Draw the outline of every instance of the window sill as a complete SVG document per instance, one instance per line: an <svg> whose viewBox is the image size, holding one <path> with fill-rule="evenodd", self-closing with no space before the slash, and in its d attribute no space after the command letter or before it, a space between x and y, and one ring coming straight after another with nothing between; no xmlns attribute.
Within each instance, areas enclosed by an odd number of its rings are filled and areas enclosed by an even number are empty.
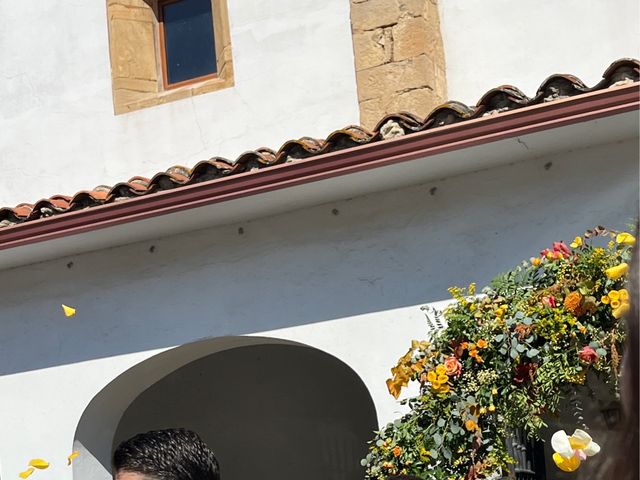
<svg viewBox="0 0 640 480"><path fill-rule="evenodd" d="M114 91L114 107L116 115L132 112L138 110L179 100L232 87L234 83L232 75L218 76L220 77L211 78L185 85L158 92L135 92L138 98L123 102L118 97L120 92L127 94L126 89L121 90L116 88Z"/></svg>

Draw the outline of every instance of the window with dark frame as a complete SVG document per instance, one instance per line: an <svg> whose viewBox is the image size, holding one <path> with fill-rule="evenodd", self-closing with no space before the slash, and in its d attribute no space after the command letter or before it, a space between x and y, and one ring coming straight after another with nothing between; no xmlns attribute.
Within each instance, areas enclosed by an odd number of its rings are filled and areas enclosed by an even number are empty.
<svg viewBox="0 0 640 480"><path fill-rule="evenodd" d="M171 88L215 77L217 69L214 33L214 26L211 0L165 0L158 3L160 34L160 50L163 75L163 81L165 88Z"/></svg>

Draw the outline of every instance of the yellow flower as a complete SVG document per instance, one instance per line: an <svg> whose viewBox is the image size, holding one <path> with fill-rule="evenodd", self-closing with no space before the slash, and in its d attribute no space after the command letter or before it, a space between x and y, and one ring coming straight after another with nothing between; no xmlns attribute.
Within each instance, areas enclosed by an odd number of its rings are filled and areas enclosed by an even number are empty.
<svg viewBox="0 0 640 480"><path fill-rule="evenodd" d="M432 383L432 387L434 390L438 390L442 387L442 383L437 381L434 381L430 383Z"/></svg>
<svg viewBox="0 0 640 480"><path fill-rule="evenodd" d="M629 233L625 232L620 232L616 237L616 242L619 244L630 245L634 245L636 241L635 237Z"/></svg>
<svg viewBox="0 0 640 480"><path fill-rule="evenodd" d="M618 319L624 316L629 312L630 308L630 304L626 302L624 303L623 303L617 308L612 311L612 314L614 318Z"/></svg>
<svg viewBox="0 0 640 480"><path fill-rule="evenodd" d="M545 256L547 257L545 258L552 260L554 257L554 253L552 251L548 251Z"/></svg>
<svg viewBox="0 0 640 480"><path fill-rule="evenodd" d="M616 280L626 275L629 269L628 263L624 262L616 266L606 269L605 273L608 278L612 280Z"/></svg>
<svg viewBox="0 0 640 480"><path fill-rule="evenodd" d="M620 300L623 301L628 301L629 299L629 292L626 290L628 289L620 289L618 292Z"/></svg>
<svg viewBox="0 0 640 480"><path fill-rule="evenodd" d="M443 365L441 364L436 367L436 370L435 370L438 375L445 375L446 373L446 367Z"/></svg>
<svg viewBox="0 0 640 480"><path fill-rule="evenodd" d="M450 386L447 384L445 384L441 386L438 391L440 393L446 394L447 393L450 391Z"/></svg>
<svg viewBox="0 0 640 480"><path fill-rule="evenodd" d="M610 303L610 299L608 295L605 295L601 297L601 302L606 305Z"/></svg>
<svg viewBox="0 0 640 480"><path fill-rule="evenodd" d="M491 391L492 395L497 395L498 393L498 392L497 388L493 388Z"/></svg>
<svg viewBox="0 0 640 480"><path fill-rule="evenodd" d="M399 397L403 385L402 384L391 379L387 379L386 382L387 387L389 392L393 397L397 399Z"/></svg>
<svg viewBox="0 0 640 480"><path fill-rule="evenodd" d="M436 381L437 377L437 373L432 370L428 372L427 376L427 380L432 383Z"/></svg>
<svg viewBox="0 0 640 480"><path fill-rule="evenodd" d="M610 304L612 309L614 309L614 310L620 307L621 303L619 300L611 300Z"/></svg>
<svg viewBox="0 0 640 480"><path fill-rule="evenodd" d="M587 330L585 326L581 325L579 325L579 328L578 326L580 333L585 334Z"/></svg>
<svg viewBox="0 0 640 480"><path fill-rule="evenodd" d="M574 240L570 245L574 249L579 247L583 245L583 242L581 237L580 236L576 236Z"/></svg>
<svg viewBox="0 0 640 480"><path fill-rule="evenodd" d="M479 414L480 413L482 415L487 413L487 409L484 407L480 408Z"/></svg>
<svg viewBox="0 0 640 480"><path fill-rule="evenodd" d="M420 459L423 461L427 461L429 458L431 454L431 452L427 450L423 447L421 447L420 452Z"/></svg>
<svg viewBox="0 0 640 480"><path fill-rule="evenodd" d="M488 408L489 411L491 412L495 412L496 408L494 405L490 405Z"/></svg>
<svg viewBox="0 0 640 480"><path fill-rule="evenodd" d="M448 381L448 376L446 375L438 375L437 379L437 383L438 382L442 384L446 384Z"/></svg>
<svg viewBox="0 0 640 480"><path fill-rule="evenodd" d="M564 430L557 431L551 438L551 443L554 453L552 458L560 470L567 472L573 472L579 468L581 461L600 452L600 446L594 442L590 436L582 430L576 429L573 435L569 437Z"/></svg>
<svg viewBox="0 0 640 480"><path fill-rule="evenodd" d="M532 265L537 267L538 266L541 264L541 259L538 257L532 257L530 260Z"/></svg>
<svg viewBox="0 0 640 480"><path fill-rule="evenodd" d="M488 344L487 343L484 339L479 339L477 342L477 346L482 349L487 348Z"/></svg>
<svg viewBox="0 0 640 480"><path fill-rule="evenodd" d="M619 292L615 290L611 290L608 294L609 299L613 301L613 300L617 300L621 297L620 296Z"/></svg>

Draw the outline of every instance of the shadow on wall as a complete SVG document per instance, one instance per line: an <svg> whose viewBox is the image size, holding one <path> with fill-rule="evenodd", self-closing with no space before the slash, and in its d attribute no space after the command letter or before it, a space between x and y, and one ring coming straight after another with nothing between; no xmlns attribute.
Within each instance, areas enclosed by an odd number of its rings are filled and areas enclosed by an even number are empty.
<svg viewBox="0 0 640 480"><path fill-rule="evenodd" d="M81 454L74 464L74 478L110 479L110 455L119 442L141 432L170 427L184 427L196 431L211 446L219 460L224 480L259 478L266 480L327 480L360 480L364 474L359 460L366 454L366 442L377 425L376 412L367 388L354 371L339 360L321 351L302 345L272 339L229 337L199 342L181 347L149 359L120 376L98 394L84 412L77 429L75 443Z"/></svg>
<svg viewBox="0 0 640 480"><path fill-rule="evenodd" d="M448 179L442 182L375 194L261 219L240 225L219 227L154 241L152 250L148 242L94 252L63 260L47 262L0 273L3 342L0 351L0 375L15 373L189 343L204 338L241 335L312 324L366 314L382 315L389 310L442 300L451 285L484 284L496 275L561 238L566 241L597 224L623 229L638 213L638 147L635 141L564 154ZM78 307L78 315L67 321L61 318L60 303Z"/></svg>

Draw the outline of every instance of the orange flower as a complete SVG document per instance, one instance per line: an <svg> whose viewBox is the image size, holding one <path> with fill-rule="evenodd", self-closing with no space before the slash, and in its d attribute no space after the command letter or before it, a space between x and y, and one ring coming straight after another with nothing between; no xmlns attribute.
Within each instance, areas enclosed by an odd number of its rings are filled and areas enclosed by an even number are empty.
<svg viewBox="0 0 640 480"><path fill-rule="evenodd" d="M483 359L482 358L479 354L477 350L474 350L470 351L469 355L476 360L477 363L483 363Z"/></svg>
<svg viewBox="0 0 640 480"><path fill-rule="evenodd" d="M477 346L482 349L487 348L488 344L487 343L484 339L479 339L477 342Z"/></svg>
<svg viewBox="0 0 640 480"><path fill-rule="evenodd" d="M401 455L402 451L401 447L397 446L395 447L394 447L392 451L395 458L399 457Z"/></svg>
<svg viewBox="0 0 640 480"><path fill-rule="evenodd" d="M564 306L566 310L578 317L584 313L582 307L582 302L583 296L577 291L573 291L567 295L564 301Z"/></svg>
<svg viewBox="0 0 640 480"><path fill-rule="evenodd" d="M466 421L465 422L465 427L468 431L472 431L477 429L478 427L477 423L474 421L470 419Z"/></svg>

